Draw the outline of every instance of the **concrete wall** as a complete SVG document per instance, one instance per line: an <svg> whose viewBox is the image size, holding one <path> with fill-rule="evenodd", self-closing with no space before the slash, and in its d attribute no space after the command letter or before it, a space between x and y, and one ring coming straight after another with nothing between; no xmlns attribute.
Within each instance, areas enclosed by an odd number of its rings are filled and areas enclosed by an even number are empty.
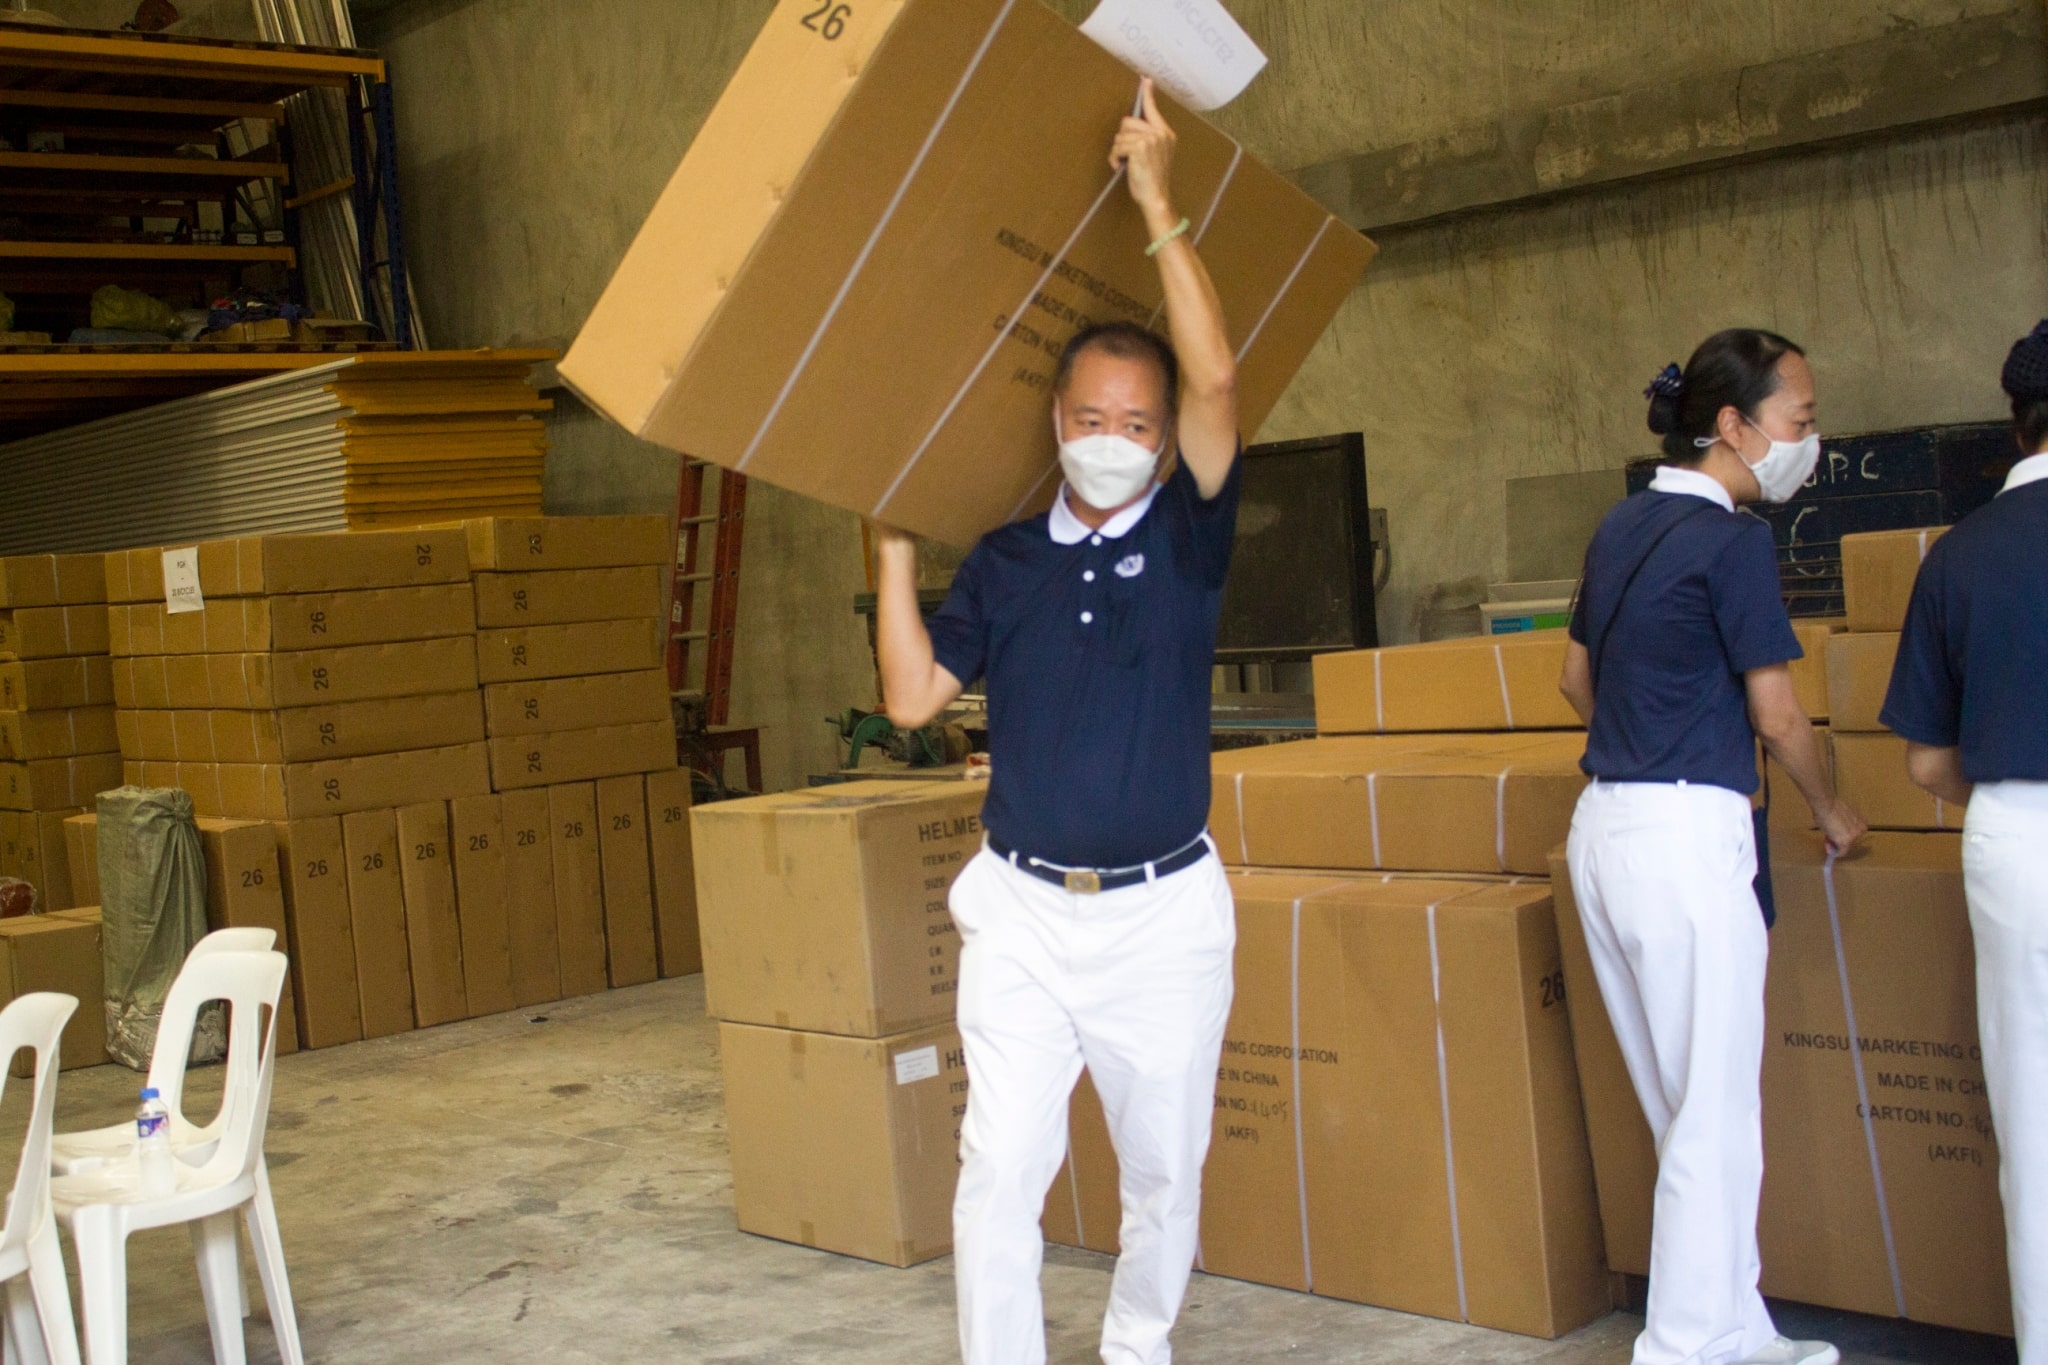
<svg viewBox="0 0 2048 1365"><path fill-rule="evenodd" d="M1779 329L1812 349L1824 428L1844 432L2002 416L1996 375L2006 347L2048 309L2048 127L2037 117L1590 194L1566 201L1384 235L1383 254L1266 427L1268 440L1357 428L1365 433L1373 501L1389 509L1396 571L1380 605L1383 632L1413 640L1419 607L1433 584L1506 575L1504 479L1611 467L1654 450L1640 393L1655 371L1722 325L1753 324Z"/></svg>
<svg viewBox="0 0 2048 1365"><path fill-rule="evenodd" d="M1373 502L1389 508L1396 568L1379 613L1386 639L1413 640L1431 587L1507 575L1504 479L1611 467L1653 449L1638 395L1653 372L1718 327L1750 323L1780 329L1813 349L1826 427L1841 432L2003 415L1995 374L2006 346L2048 308L2048 178L2041 159L2048 128L2037 114L1611 188L1377 235L1384 252L1260 435L1272 441L1353 428L1365 432ZM1342 0L1232 0L1231 9L1273 58L1268 71L1216 120L1272 165L1295 168L1408 144L1454 144L1490 119L1676 82L1701 71L1756 64L2017 8L2014 0L1691 0L1662 4L1585 0L1391 0L1365 8Z"/></svg>
<svg viewBox="0 0 2048 1365"><path fill-rule="evenodd" d="M1417 605L1435 584L1506 574L1504 480L1613 466L1650 448L1638 394L1653 371L1717 327L1747 321L1780 328L1813 347L1827 426L1839 431L1997 415L1996 357L2048 307L2043 118L2029 114L1610 188L1381 233L1382 256L1264 430L1265 440L1362 429L1375 502L1390 509L1398 566L1380 612L1389 638L1413 638ZM414 270L437 344L565 344L771 6L768 0L410 0L364 17L365 37L388 54L397 88ZM1667 82L2013 8L2020 0L1380 0L1229 0L1273 65L1218 121L1269 163L1291 169L1437 138L1451 144L1486 120ZM733 721L766 725L771 787L834 762L823 715L873 695L865 643L849 599L864 585L855 519L757 485L750 496ZM564 400L546 490L551 510L667 510L674 458L631 440ZM1058 0L1053 7L1079 19L1093 0Z"/></svg>

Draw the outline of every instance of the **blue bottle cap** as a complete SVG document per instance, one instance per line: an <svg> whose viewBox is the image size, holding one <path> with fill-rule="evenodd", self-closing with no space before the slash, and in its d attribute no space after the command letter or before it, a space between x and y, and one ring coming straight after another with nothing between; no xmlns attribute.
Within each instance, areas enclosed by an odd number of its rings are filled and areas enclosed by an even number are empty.
<svg viewBox="0 0 2048 1365"><path fill-rule="evenodd" d="M149 1088L144 1088L140 1093L140 1098L146 1100L160 1098L160 1091L156 1088L153 1087Z"/></svg>

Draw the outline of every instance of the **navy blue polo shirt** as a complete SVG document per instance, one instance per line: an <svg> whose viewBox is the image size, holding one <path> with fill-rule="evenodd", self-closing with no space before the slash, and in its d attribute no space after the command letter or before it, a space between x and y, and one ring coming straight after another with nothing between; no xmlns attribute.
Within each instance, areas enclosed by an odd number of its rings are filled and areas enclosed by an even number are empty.
<svg viewBox="0 0 2048 1365"><path fill-rule="evenodd" d="M992 838L1028 856L1075 867L1128 867L1165 856L1196 838L1207 824L1210 789L1211 678L1221 594L1231 554L1240 484L1241 458L1216 498L1205 500L1183 462L1151 496L1149 504L1122 512L1099 531L1089 532L1063 508L988 533L961 564L944 605L929 622L936 661L961 681L986 678L992 774L983 820Z"/></svg>
<svg viewBox="0 0 2048 1365"><path fill-rule="evenodd" d="M1582 767L1591 776L1614 782L1702 783L1752 795L1759 787L1756 741L1748 710L1745 673L1802 657L1782 599L1772 533L1763 520L1734 510L1721 486L1702 473L1666 467L1648 489L1625 500L1606 516L1588 550L1585 581L1569 630L1595 657L1595 710ZM1622 599L1624 581L1638 561L1644 565Z"/></svg>
<svg viewBox="0 0 2048 1365"><path fill-rule="evenodd" d="M1999 497L1966 517L1929 548L1915 584L1881 721L1908 741L1936 747L1959 747L1963 776L1972 783L2048 780L2048 551L2048 454L2022 461Z"/></svg>

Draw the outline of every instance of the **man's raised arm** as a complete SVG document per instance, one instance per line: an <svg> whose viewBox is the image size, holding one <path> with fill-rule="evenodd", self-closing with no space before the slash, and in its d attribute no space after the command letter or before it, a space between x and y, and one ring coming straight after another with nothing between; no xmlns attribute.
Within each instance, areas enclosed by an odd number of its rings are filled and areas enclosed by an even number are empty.
<svg viewBox="0 0 2048 1365"><path fill-rule="evenodd" d="M1113 143L1111 165L1126 169L1129 191L1143 215L1156 249L1153 254L1161 274L1170 339L1182 372L1176 430L1181 454L1205 499L1221 491L1239 447L1235 356L1228 339L1222 308L1211 279L1194 246L1191 230L1172 200L1171 172L1176 136L1159 112L1150 78L1141 83L1142 116L1126 117Z"/></svg>

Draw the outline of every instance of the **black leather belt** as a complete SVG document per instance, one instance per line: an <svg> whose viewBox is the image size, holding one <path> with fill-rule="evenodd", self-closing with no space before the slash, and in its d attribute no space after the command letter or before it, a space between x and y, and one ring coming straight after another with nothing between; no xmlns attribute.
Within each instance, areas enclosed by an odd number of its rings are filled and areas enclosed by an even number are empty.
<svg viewBox="0 0 2048 1365"><path fill-rule="evenodd" d="M1210 847L1206 832L1177 850L1149 863L1117 868L1080 868L1063 866L1023 855L992 837L987 840L990 850L1019 870L1048 883L1077 894L1094 894L1141 884L1190 867L1208 855Z"/></svg>

